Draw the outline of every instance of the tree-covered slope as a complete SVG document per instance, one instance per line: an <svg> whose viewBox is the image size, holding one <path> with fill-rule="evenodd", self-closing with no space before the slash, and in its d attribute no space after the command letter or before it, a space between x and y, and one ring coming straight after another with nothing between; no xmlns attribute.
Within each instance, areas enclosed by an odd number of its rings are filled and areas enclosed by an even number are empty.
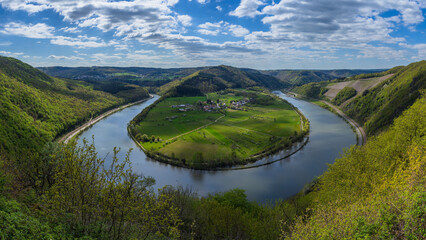
<svg viewBox="0 0 426 240"><path fill-rule="evenodd" d="M91 85L71 80L53 78L34 68L18 60L12 58L0 57L0 149L2 148L7 152L12 152L17 150L38 148L48 141L50 141L60 134L65 132L77 124L89 119L90 117L131 99L114 96L108 93L100 91L95 91ZM137 93L133 92L137 96L142 97L141 92Z"/></svg>
<svg viewBox="0 0 426 240"><path fill-rule="evenodd" d="M330 80L338 78L344 78L356 75L368 73L380 72L384 70L266 70L264 71L260 71L264 74L267 74L277 78L282 82L292 85L301 85L306 84L312 82L318 82Z"/></svg>
<svg viewBox="0 0 426 240"><path fill-rule="evenodd" d="M405 67L399 67L395 68L395 75L374 88L363 93L363 95L356 98L347 105L343 109L348 115L364 125L368 134L371 135L390 125L394 118L398 117L403 111L413 104L415 100L421 96L421 92L426 88L426 61L419 62L413 63Z"/></svg>
<svg viewBox="0 0 426 240"><path fill-rule="evenodd" d="M99 66L87 67L64 67L56 66L54 67L40 67L39 69L51 76L71 79L88 81L92 82L107 81L125 82L135 84L142 86L160 86L174 80L191 74L203 68L172 68L168 69L158 68L134 67L103 67Z"/></svg>
<svg viewBox="0 0 426 240"><path fill-rule="evenodd" d="M161 88L163 93L168 92L172 93L175 95L193 95L202 94L222 90L230 88L266 87L264 88L275 89L281 88L288 85L280 83L278 79L261 73L258 71L250 69L240 69L228 66L221 65L221 66L212 67L198 71L188 76L165 85Z"/></svg>
<svg viewBox="0 0 426 240"><path fill-rule="evenodd" d="M426 239L426 177L426 158L424 153L426 140L425 136L426 130L426 97L423 96L397 119L391 127L376 137L370 138L366 145L359 147L353 147L345 152L342 158L338 159L320 178L315 191L311 193L312 203L305 215L300 215L293 226L283 233L284 237L291 239Z"/></svg>

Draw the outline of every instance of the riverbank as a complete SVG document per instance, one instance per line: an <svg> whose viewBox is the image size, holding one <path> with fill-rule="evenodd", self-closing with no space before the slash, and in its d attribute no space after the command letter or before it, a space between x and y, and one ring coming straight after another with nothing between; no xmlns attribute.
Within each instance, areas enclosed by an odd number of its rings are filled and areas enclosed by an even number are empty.
<svg viewBox="0 0 426 240"><path fill-rule="evenodd" d="M140 138L137 137L136 133L132 130L132 126L128 125L127 129L129 135L138 147L144 151L147 156L156 161L176 166L190 169L215 171L218 170L231 170L244 169L262 166L273 163L264 161L266 160L258 161L260 160L277 153L283 150L287 149L286 156L280 156L280 160L286 158L294 154L305 146L309 138L307 137L310 128L309 121L294 105L283 99L276 97L281 101L283 101L290 106L297 114L297 118L300 118L300 133L294 134L287 138L278 138L276 142L272 143L266 148L252 155L243 158L233 157L221 162L216 160L212 161L197 162L195 165L191 161L181 157L175 157L175 154L172 155L161 153L152 148L142 145ZM177 138L205 128L216 122L220 119L224 117L224 114L214 121L190 131L167 140L169 142ZM204 151L202 154L206 154ZM255 163L259 161L259 164Z"/></svg>
<svg viewBox="0 0 426 240"><path fill-rule="evenodd" d="M234 188L245 189L249 200L264 203L274 199L287 198L297 193L316 176L320 176L327 168L328 164L332 164L342 153L342 149L347 148L356 143L356 135L352 130L350 125L338 118L333 113L314 104L284 95L280 94L278 96L285 99L299 109L309 121L310 125L309 140L305 139L291 148L272 155L247 165L233 167L248 167L244 170L202 171L179 167L159 162L148 157L130 137L127 130L127 124L139 113L156 101L159 95L143 103L122 110L100 121L80 134L77 139L79 145L83 144L83 137L90 140L94 135L96 152L109 163L112 159L112 149L117 148L121 149L119 158L122 159L129 149L133 149L130 155L133 170L137 173L155 178L156 182L153 188L157 189L167 185L188 187L197 190L200 196L205 196L219 192L224 192ZM289 157L282 159L302 146L307 141L306 145L299 151ZM261 164L270 164L260 167L250 167ZM270 162L277 160L274 164Z"/></svg>
<svg viewBox="0 0 426 240"><path fill-rule="evenodd" d="M83 131L104 118L114 113L122 110L128 107L145 102L153 97L151 94L150 97L134 102L123 105L106 112L98 116L93 119L90 119L89 121L78 127L72 131L66 134L57 140L59 142L67 143L76 136Z"/></svg>
<svg viewBox="0 0 426 240"><path fill-rule="evenodd" d="M363 145L365 144L367 140L367 136L362 126L360 125L354 120L348 116L341 110L336 106L324 100L313 99L305 97L293 92L287 91L286 92L292 95L297 98L306 100L310 102L326 109L336 114L346 121L347 123L351 125L357 135L357 139L358 145ZM317 104L316 101L318 101L321 103L326 104L326 107L321 104Z"/></svg>

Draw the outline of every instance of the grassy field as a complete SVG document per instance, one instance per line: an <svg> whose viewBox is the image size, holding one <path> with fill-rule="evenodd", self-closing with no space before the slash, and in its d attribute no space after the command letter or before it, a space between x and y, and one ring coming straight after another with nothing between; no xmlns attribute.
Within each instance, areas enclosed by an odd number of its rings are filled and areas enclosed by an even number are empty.
<svg viewBox="0 0 426 240"><path fill-rule="evenodd" d="M168 98L157 104L148 114L144 120L137 124L138 139L144 148L151 152L159 153L169 158L178 160L184 165L190 167L196 165L221 166L245 162L242 161L263 152L278 142L286 142L290 144L293 138L301 133L300 116L290 105L281 100L262 93L251 94L251 98L233 93L211 93L206 96L198 97L190 97ZM202 103L209 100L223 106L224 102L228 107L208 112L202 109ZM249 102L237 109L230 109L231 101L243 101L244 100ZM270 98L269 104L265 105L256 104L256 97ZM179 110L179 107L172 107L184 104L189 110L185 112ZM144 141L141 137L146 134Z"/></svg>

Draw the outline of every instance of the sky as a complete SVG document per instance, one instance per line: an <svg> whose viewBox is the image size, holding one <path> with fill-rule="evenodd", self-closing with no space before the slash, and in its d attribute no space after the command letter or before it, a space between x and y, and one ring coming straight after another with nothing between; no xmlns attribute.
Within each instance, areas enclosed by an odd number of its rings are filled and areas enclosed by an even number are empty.
<svg viewBox="0 0 426 240"><path fill-rule="evenodd" d="M388 68L426 59L426 0L220 0L0 0L0 55L15 57L34 66L115 66L160 67L164 68L210 66L221 64L258 69L369 69Z"/></svg>

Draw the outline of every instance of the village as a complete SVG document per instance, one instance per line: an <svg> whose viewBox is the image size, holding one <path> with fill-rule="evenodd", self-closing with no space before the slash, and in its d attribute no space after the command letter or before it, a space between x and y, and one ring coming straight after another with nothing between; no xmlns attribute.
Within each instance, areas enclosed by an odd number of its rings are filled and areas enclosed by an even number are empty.
<svg viewBox="0 0 426 240"><path fill-rule="evenodd" d="M215 102L209 99L205 101L198 101L196 105L188 104L172 105L171 107L175 109L180 112L185 112L200 109L206 112L210 112L215 111L222 109L243 110L244 110L243 106L244 106L249 103L250 103L250 99L246 98L243 99L238 101L232 100L229 102L229 106L226 102L223 102L218 99Z"/></svg>

